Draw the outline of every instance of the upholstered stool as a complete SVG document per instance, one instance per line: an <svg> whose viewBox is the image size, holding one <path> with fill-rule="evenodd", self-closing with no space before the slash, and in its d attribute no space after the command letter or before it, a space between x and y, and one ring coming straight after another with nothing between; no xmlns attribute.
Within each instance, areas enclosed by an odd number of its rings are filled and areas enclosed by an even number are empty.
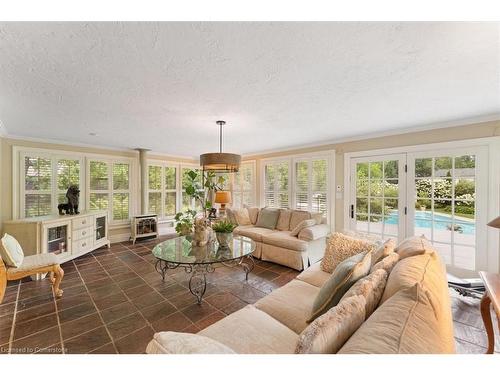
<svg viewBox="0 0 500 375"><path fill-rule="evenodd" d="M44 254L40 254L28 256L25 256L20 266L18 267L10 267L5 265L4 261L0 257L0 303L2 302L5 292L7 281L20 279L37 274L41 274L50 273L50 279L53 285L54 292L57 297L62 297L63 292L59 287L65 273L58 263L56 255L51 253L46 253Z"/></svg>

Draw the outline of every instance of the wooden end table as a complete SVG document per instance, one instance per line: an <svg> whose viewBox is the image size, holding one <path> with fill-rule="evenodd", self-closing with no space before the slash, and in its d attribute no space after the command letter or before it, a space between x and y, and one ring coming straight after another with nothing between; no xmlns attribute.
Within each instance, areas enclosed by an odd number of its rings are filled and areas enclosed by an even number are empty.
<svg viewBox="0 0 500 375"><path fill-rule="evenodd" d="M490 306L492 303L497 316L497 323L500 329L500 275L497 274L480 271L479 274L485 285L485 292L481 300L481 315L487 332L488 340L488 345L487 354L493 354L495 345L493 324L491 317Z"/></svg>

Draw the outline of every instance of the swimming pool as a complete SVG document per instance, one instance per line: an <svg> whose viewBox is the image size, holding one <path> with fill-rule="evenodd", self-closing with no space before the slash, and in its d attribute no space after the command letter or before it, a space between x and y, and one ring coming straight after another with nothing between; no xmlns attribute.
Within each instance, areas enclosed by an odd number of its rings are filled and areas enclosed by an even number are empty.
<svg viewBox="0 0 500 375"><path fill-rule="evenodd" d="M421 228L431 228L433 225L432 218L433 214L429 211L415 211L415 226ZM442 214L434 213L434 229L443 230L448 230L448 227L451 223L451 217ZM471 235L475 234L475 225L473 222L462 220L455 218L455 225L459 225L462 230L462 234L467 234ZM392 211L390 215L383 221L387 224L398 224L398 218L397 211Z"/></svg>

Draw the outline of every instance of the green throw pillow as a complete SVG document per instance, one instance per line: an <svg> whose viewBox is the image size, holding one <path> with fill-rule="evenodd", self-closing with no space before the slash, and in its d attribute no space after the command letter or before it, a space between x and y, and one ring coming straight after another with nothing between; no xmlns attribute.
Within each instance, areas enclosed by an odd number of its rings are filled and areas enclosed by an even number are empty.
<svg viewBox="0 0 500 375"><path fill-rule="evenodd" d="M279 209L267 208L263 208L260 212L256 223L255 226L274 230L276 227L278 219L280 214L280 210Z"/></svg>
<svg viewBox="0 0 500 375"><path fill-rule="evenodd" d="M371 251L365 251L346 259L338 264L331 276L321 288L313 304L312 314L307 323L310 323L333 307L337 305L343 296L351 287L356 281L368 275L371 265Z"/></svg>

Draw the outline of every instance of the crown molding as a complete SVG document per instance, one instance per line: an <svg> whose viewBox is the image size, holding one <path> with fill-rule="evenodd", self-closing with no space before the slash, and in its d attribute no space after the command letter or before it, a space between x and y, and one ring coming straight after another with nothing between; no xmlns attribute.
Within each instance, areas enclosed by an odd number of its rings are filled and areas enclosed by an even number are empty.
<svg viewBox="0 0 500 375"><path fill-rule="evenodd" d="M245 159L256 157L260 157L272 154L286 152L298 151L311 148L332 146L332 148L336 145L343 143L361 141L371 139L419 132L433 130L443 129L468 125L476 125L488 122L496 121L500 121L500 113L494 113L492 114L443 122L426 124L391 130L368 133L362 135L349 137L344 137L320 142L316 142L274 149L270 149L242 155Z"/></svg>

